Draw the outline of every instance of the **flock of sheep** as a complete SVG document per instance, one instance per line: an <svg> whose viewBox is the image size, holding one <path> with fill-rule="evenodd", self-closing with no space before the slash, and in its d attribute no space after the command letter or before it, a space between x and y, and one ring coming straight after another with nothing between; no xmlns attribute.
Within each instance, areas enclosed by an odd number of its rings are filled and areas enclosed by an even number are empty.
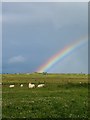
<svg viewBox="0 0 90 120"><path fill-rule="evenodd" d="M35 88L35 84L33 84L29 83L28 86L30 88ZM44 87L46 85L44 84L40 84L36 86L39 88ZM11 88L15 87L15 85L9 85L10 89ZM23 84L21 84L20 87L23 87Z"/></svg>
<svg viewBox="0 0 90 120"><path fill-rule="evenodd" d="M35 84L29 83L28 86L30 88L35 88L37 86ZM37 88L41 88L45 86L45 84L39 84L38 83ZM16 86L12 84L13 85L9 85L10 88L14 88ZM23 87L23 84L20 84L20 87ZM82 82L79 82L79 84L82 84ZM3 84L1 83L0 83L1 86Z"/></svg>

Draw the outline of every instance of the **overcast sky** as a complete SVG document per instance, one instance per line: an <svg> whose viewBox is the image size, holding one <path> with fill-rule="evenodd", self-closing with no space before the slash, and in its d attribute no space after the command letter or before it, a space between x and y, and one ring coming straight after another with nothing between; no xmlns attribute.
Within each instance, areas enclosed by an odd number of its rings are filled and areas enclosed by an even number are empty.
<svg viewBox="0 0 90 120"><path fill-rule="evenodd" d="M2 71L2 5L0 1L0 74Z"/></svg>
<svg viewBox="0 0 90 120"><path fill-rule="evenodd" d="M25 3L21 2L23 3L3 3L2 9L3 17L3 27L2 31L3 43L2 48L3 46L3 65L3 73L29 72L35 72L39 66L43 64L51 57L61 49L61 50L66 46L70 45L71 42L75 42L75 40L77 40L81 37L88 34L88 3L82 3L84 2L78 3L71 3L67 2L63 3ZM78 49L75 50L72 54L68 56L61 62L61 61L50 68L52 69L47 70L47 72L64 73L82 73L80 72L87 73L88 71L88 43L86 43L86 44Z"/></svg>

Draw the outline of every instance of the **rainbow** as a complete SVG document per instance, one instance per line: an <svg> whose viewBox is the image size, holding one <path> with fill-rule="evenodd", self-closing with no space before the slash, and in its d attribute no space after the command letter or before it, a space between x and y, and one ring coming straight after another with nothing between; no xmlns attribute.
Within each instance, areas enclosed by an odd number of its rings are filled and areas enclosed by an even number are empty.
<svg viewBox="0 0 90 120"><path fill-rule="evenodd" d="M63 60L63 59L69 55L75 50L79 48L84 45L87 41L88 40L87 36L80 38L71 44L67 46L65 46L62 50L58 50L60 51L58 52L51 57L45 62L47 63L45 63L39 67L36 71L40 73L45 72L46 72L53 66L58 62Z"/></svg>

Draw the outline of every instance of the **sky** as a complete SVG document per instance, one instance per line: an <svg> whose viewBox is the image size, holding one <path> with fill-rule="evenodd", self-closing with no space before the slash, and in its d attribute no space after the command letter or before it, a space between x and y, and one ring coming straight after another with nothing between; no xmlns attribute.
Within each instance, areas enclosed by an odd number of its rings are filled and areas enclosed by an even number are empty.
<svg viewBox="0 0 90 120"><path fill-rule="evenodd" d="M90 2L87 0L0 0L3 2Z"/></svg>
<svg viewBox="0 0 90 120"><path fill-rule="evenodd" d="M67 2L57 3L53 2L49 3L50 2L42 3L33 3L21 2L12 3L8 2L6 3L2 3L2 39L2 71L3 73L7 73L30 72L36 72L36 70L46 62L54 55L65 47L73 43L81 37L88 35L88 3L82 3L84 2L79 3ZM44 72L57 73L88 73L88 43L87 41L84 45L77 49L67 56L61 61L59 61L54 65L46 71L42 71Z"/></svg>
<svg viewBox="0 0 90 120"><path fill-rule="evenodd" d="M2 73L2 5L0 1L0 73Z"/></svg>

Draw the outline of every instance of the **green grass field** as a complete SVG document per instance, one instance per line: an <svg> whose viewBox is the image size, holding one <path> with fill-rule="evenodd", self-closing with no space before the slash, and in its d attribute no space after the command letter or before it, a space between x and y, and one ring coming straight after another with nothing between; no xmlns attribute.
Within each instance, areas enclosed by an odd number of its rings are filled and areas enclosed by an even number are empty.
<svg viewBox="0 0 90 120"><path fill-rule="evenodd" d="M3 81L2 90L2 117L5 118L88 118L88 75L80 74L48 74L46 75L34 73L29 75L25 74L18 74L20 75L14 74L3 74L2 77L2 83ZM28 88L28 83L31 82L35 84L36 86L40 83L45 83L45 87L41 88L37 88L37 87L32 89ZM10 83L11 84L15 84L15 87L13 88L9 88ZM21 89L20 84L22 84L24 85ZM80 83L81 81L81 85Z"/></svg>

